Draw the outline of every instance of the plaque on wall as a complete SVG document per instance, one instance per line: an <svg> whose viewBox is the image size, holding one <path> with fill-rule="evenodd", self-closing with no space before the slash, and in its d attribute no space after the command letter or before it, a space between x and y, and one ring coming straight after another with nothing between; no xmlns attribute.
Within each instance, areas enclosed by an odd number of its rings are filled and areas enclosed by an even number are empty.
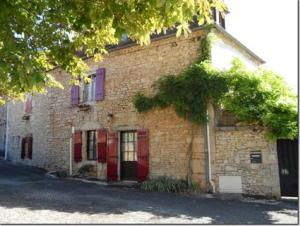
<svg viewBox="0 0 300 226"><path fill-rule="evenodd" d="M252 151L250 154L250 162L253 163L262 163L262 156L261 151Z"/></svg>

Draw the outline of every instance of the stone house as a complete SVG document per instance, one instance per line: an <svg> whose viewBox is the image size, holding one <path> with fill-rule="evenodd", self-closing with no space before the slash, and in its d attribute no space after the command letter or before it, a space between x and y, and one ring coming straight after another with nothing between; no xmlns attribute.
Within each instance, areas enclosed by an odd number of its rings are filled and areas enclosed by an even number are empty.
<svg viewBox="0 0 300 226"><path fill-rule="evenodd" d="M265 139L263 131L256 131L251 127L237 126L227 121L231 121L210 106L209 110L210 120L209 125L195 128L187 121L178 117L171 108L161 110L157 109L147 113L138 113L133 104L133 97L139 91L148 94L153 93L152 84L163 75L180 73L198 57L200 43L207 31L201 27L192 27L192 33L187 37L176 38L174 31L163 35L153 37L151 45L142 47L128 41L108 49L109 53L102 62L96 64L92 58L84 59L90 68L91 83L78 86L70 86L68 82L70 76L59 68L52 69L51 74L64 85L64 89L49 89L46 95L40 95L28 98L24 109L24 102L7 103L5 116L0 117L1 123L8 113L7 158L12 161L41 167L51 170L65 170L74 175L82 166L89 165L91 169L89 176L108 181L128 180L133 181L143 181L148 178L163 176L187 180L190 175L193 183L199 184L203 190L208 191L253 194L257 195L280 196L280 192L276 145ZM238 57L250 68L254 69L265 62L224 30L224 20L220 25L216 24L212 30L217 38L212 45L212 63L218 67L228 67L232 57ZM252 161L257 155L260 160ZM4 141L0 140L0 149Z"/></svg>

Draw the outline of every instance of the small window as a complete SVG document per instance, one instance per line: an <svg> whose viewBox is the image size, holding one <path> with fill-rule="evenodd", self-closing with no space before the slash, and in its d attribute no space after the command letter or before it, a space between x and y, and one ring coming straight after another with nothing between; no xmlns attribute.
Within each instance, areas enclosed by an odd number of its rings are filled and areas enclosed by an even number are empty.
<svg viewBox="0 0 300 226"><path fill-rule="evenodd" d="M91 78L89 83L85 83L84 86L83 95L85 103L86 102L96 101L95 100L96 83L95 80L95 75L96 74L90 76L90 78Z"/></svg>
<svg viewBox="0 0 300 226"><path fill-rule="evenodd" d="M90 160L95 160L97 159L96 144L96 132L94 131L87 131L87 159Z"/></svg>

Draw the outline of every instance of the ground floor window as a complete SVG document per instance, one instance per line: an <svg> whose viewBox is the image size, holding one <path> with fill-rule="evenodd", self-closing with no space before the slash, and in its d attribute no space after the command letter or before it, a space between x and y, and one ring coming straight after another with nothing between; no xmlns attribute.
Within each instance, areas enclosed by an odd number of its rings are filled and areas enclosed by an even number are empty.
<svg viewBox="0 0 300 226"><path fill-rule="evenodd" d="M97 159L96 142L96 131L87 131L87 159L90 160L95 160Z"/></svg>

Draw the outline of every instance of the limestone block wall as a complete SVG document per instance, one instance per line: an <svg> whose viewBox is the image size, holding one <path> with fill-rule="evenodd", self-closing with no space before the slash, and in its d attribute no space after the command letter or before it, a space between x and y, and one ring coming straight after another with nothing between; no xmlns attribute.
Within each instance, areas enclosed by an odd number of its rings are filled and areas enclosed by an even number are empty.
<svg viewBox="0 0 300 226"><path fill-rule="evenodd" d="M183 70L198 57L198 51L203 31L197 31L187 38L178 39L174 37L159 40L146 47L134 46L127 48L112 51L101 63L95 63L93 59L88 59L87 62L90 67L90 73L95 73L97 68L102 67L106 68L105 97L104 101L91 103L91 108L87 111L81 111L78 107L72 108L70 102L70 87L68 83L69 75L60 69L54 70L52 74L66 86L64 90L55 89L48 91L49 101L49 117L50 121L49 152L60 156L60 160L56 160L65 168L69 168L69 147L72 134L72 127L83 131L83 161L79 163L73 162L74 173L85 164L91 164L95 166L98 178L106 180L106 165L95 161L87 161L86 156L85 133L89 130L95 130L106 127L109 131L120 131L144 128L149 129L149 174L151 178L159 176L167 176L179 179L187 179L188 160L187 155L191 140L191 123L179 118L171 108L161 110L157 109L148 113L137 113L133 105L133 97L139 91L148 94L153 94L152 83L164 75L171 74L177 74ZM198 183L204 184L204 173L203 136L201 128L194 130L193 150L192 157L193 180ZM108 112L113 114L112 120L108 121L107 116Z"/></svg>
<svg viewBox="0 0 300 226"><path fill-rule="evenodd" d="M47 109L48 97L44 95L33 96L33 108L29 120L24 120L23 117L25 113L24 110L24 102L9 103L9 108L8 112L9 116L8 123L9 127L8 144L8 159L14 162L21 162L25 164L38 166L41 167L46 167L49 160L48 143L49 129L49 123L47 117ZM32 133L33 140L32 151L32 159L25 158L23 161L21 158L21 142L22 138Z"/></svg>
<svg viewBox="0 0 300 226"><path fill-rule="evenodd" d="M267 141L264 132L258 131L253 131L253 128L249 127L233 127L231 128L216 128L215 135L216 148L215 151L215 160L214 164L215 172L214 179L218 187L219 176L241 176L242 182L242 191L246 194L273 196L280 197L279 175L277 157L276 142ZM261 151L262 157L262 163L251 163L250 156L251 151Z"/></svg>
<svg viewBox="0 0 300 226"><path fill-rule="evenodd" d="M6 131L6 105L0 107L0 156L4 156L5 144L5 143L6 135L5 137Z"/></svg>

